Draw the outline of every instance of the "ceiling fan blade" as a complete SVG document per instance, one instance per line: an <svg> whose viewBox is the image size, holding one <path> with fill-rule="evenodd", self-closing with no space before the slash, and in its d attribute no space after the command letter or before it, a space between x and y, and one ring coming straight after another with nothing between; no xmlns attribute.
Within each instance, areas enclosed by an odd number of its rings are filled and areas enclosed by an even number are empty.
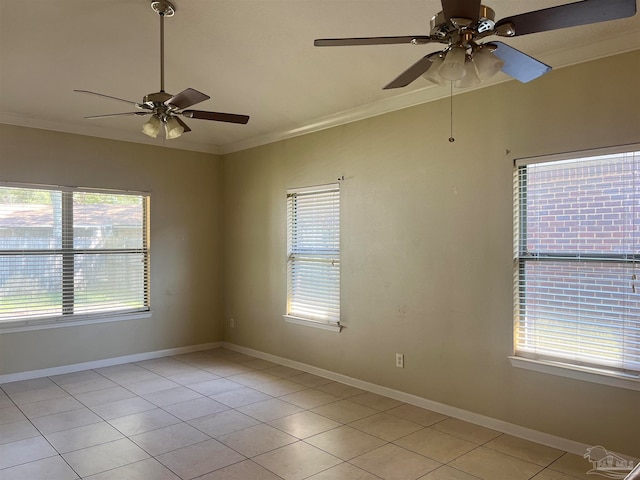
<svg viewBox="0 0 640 480"><path fill-rule="evenodd" d="M446 20L453 18L463 18L470 19L475 22L479 19L479 15L481 4L481 0L441 0L444 15Z"/></svg>
<svg viewBox="0 0 640 480"><path fill-rule="evenodd" d="M178 123L182 126L184 130L183 133L186 133L191 131L190 127L183 121L178 117L176 116L172 117L175 118Z"/></svg>
<svg viewBox="0 0 640 480"><path fill-rule="evenodd" d="M508 36L517 36L546 31L596 23L630 17L636 14L636 0L583 0L578 2L525 13L502 19L496 23L495 30L499 30L499 26L509 23L513 25L515 33Z"/></svg>
<svg viewBox="0 0 640 480"><path fill-rule="evenodd" d="M432 65L430 58L435 54L429 54L421 59L406 70L395 79L384 87L383 89L391 89L405 87L422 75L427 72Z"/></svg>
<svg viewBox="0 0 640 480"><path fill-rule="evenodd" d="M416 43L424 44L433 41L431 37L422 35L423 36L402 36L380 37L347 38L319 39L314 40L314 46L348 46L371 45L400 44L409 43L409 44Z"/></svg>
<svg viewBox="0 0 640 480"><path fill-rule="evenodd" d="M246 115L233 114L216 112L205 111L197 110L186 110L180 113L186 117L191 118L208 120L225 122L232 123L243 124L247 124L250 117Z"/></svg>
<svg viewBox="0 0 640 480"><path fill-rule="evenodd" d="M153 112L150 111L148 112L128 112L120 113L108 114L89 116L83 117L86 119L93 119L110 117L121 116L142 116L149 115Z"/></svg>
<svg viewBox="0 0 640 480"><path fill-rule="evenodd" d="M209 96L191 88L188 88L177 94L168 100L163 103L166 105L175 107L179 109L183 109L204 101L209 99Z"/></svg>
<svg viewBox="0 0 640 480"><path fill-rule="evenodd" d="M130 105L133 105L138 108L144 109L149 108L145 105L136 102L115 97L103 94L85 90L79 90L75 89L74 92L87 94L91 95L98 96L126 103Z"/></svg>
<svg viewBox="0 0 640 480"><path fill-rule="evenodd" d="M493 53L505 62L501 70L521 82L525 83L535 79L549 72L551 67L539 61L512 47L501 42L490 42L498 47Z"/></svg>

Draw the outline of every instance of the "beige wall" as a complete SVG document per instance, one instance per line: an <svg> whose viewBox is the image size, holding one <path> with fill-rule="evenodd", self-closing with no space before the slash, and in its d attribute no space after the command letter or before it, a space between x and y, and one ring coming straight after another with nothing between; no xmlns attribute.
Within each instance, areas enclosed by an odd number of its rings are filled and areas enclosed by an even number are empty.
<svg viewBox="0 0 640 480"><path fill-rule="evenodd" d="M635 87L640 76L640 51L556 71L528 85L511 82L454 97L456 143L449 144L448 101L437 102L222 157L46 131L0 125L0 180L129 189L151 191L152 289L152 319L0 335L0 374L18 372L222 340L267 352L555 435L639 456L640 393L517 369L508 363L512 340L512 158L640 142L640 100ZM346 329L340 334L284 323L285 289L285 189L292 187L333 182L342 174L342 311ZM394 353L405 353L406 369L395 369ZM236 318L236 328L230 330L222 315Z"/></svg>
<svg viewBox="0 0 640 480"><path fill-rule="evenodd" d="M212 155L4 125L0 125L0 181L24 182L151 191L151 287L152 317L147 319L5 334L0 335L0 374L20 372L222 340L222 311L221 201L222 159Z"/></svg>
<svg viewBox="0 0 640 480"><path fill-rule="evenodd" d="M454 97L454 143L449 143L449 102L444 100L230 155L224 157L225 318L235 318L234 330L225 322L225 340L312 365L565 438L640 456L640 392L622 389L513 368L507 359L512 347L512 161L516 158L640 142L640 97L636 91L640 70L640 51L563 69L525 85L514 81ZM285 192L287 188L333 182L342 174L342 317L347 328L340 334L284 323L286 269ZM397 369L394 364L394 353L405 353L406 369Z"/></svg>

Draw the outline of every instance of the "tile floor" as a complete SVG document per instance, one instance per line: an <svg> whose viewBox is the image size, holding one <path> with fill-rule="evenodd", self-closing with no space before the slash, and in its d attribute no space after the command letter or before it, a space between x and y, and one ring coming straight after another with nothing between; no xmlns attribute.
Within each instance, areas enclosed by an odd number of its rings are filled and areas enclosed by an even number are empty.
<svg viewBox="0 0 640 480"><path fill-rule="evenodd" d="M590 464L580 457L530 442L284 366L224 349L213 350L0 385L0 480L79 480L175 480L179 479L222 480L372 480L376 479L397 480L565 480L586 479Z"/></svg>

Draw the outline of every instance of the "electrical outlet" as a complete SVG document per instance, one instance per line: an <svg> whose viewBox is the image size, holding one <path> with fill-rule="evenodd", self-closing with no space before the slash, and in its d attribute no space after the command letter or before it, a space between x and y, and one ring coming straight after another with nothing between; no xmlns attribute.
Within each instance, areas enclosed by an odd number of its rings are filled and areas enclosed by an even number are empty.
<svg viewBox="0 0 640 480"><path fill-rule="evenodd" d="M235 328L235 320L234 318L230 318L229 321L230 328Z"/></svg>
<svg viewBox="0 0 640 480"><path fill-rule="evenodd" d="M396 353L396 367L399 368L404 368L404 355L400 353Z"/></svg>

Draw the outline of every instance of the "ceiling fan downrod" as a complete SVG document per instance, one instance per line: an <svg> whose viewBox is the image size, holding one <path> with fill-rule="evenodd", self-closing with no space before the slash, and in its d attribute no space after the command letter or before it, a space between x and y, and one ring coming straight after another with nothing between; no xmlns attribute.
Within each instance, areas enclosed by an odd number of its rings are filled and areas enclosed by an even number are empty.
<svg viewBox="0 0 640 480"><path fill-rule="evenodd" d="M170 17L174 15L176 11L175 6L167 0L151 1L151 8L160 16L160 80L161 78L160 92L164 92L164 21L165 17Z"/></svg>

